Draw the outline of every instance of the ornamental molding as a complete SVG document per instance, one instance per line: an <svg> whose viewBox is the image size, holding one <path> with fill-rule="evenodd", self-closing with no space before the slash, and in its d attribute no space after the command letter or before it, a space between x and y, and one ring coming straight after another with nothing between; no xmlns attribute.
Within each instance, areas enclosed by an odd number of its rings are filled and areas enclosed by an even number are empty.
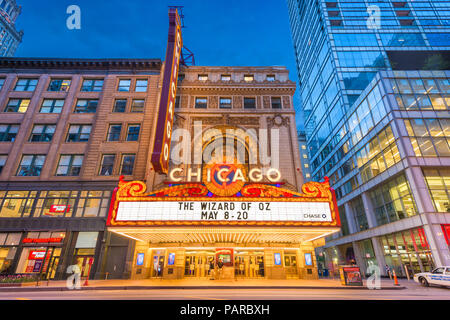
<svg viewBox="0 0 450 320"><path fill-rule="evenodd" d="M268 117L267 119L267 123L269 128L274 127L283 127L281 126L289 127L290 125L290 118L288 117L284 117L280 114L278 113L273 116L275 117Z"/></svg>

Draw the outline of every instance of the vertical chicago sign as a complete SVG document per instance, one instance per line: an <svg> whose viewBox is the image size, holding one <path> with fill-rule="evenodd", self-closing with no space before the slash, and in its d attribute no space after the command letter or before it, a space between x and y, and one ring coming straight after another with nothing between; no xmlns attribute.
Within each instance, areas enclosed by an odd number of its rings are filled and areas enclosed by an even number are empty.
<svg viewBox="0 0 450 320"><path fill-rule="evenodd" d="M158 173L167 173L169 164L170 149L176 94L178 73L181 54L182 45L181 24L177 9L170 8L169 11L169 31L165 62L158 114L154 145L151 160L154 170Z"/></svg>

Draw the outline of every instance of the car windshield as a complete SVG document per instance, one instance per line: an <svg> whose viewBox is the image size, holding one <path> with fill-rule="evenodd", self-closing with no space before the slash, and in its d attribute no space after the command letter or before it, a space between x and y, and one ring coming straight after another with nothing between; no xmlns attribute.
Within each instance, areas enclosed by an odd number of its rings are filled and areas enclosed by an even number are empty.
<svg viewBox="0 0 450 320"><path fill-rule="evenodd" d="M438 268L434 270L433 269L432 273L437 274L443 274L444 270L444 268Z"/></svg>

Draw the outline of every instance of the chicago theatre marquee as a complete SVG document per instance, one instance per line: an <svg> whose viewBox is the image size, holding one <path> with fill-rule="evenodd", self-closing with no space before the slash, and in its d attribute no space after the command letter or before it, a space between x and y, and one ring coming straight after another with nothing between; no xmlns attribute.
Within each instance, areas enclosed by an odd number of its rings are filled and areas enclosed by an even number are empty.
<svg viewBox="0 0 450 320"><path fill-rule="evenodd" d="M214 279L264 278L269 279L317 279L317 270L314 248L324 244L324 237L339 230L340 223L334 193L327 181L303 183L292 98L295 90L295 83L289 80L287 68L281 67L207 67L179 65L182 40L176 11L170 11L171 22L164 70L161 74L158 117L154 120L151 153L148 158L146 181L120 181L113 194L107 223L108 231L133 239L127 263L131 280L159 277L169 279L193 278Z"/></svg>

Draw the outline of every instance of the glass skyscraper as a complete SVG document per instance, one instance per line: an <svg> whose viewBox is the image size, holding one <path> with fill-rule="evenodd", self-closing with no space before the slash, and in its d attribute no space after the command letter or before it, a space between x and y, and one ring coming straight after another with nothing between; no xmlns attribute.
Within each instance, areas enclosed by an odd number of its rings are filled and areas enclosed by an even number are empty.
<svg viewBox="0 0 450 320"><path fill-rule="evenodd" d="M17 31L15 24L17 18L21 12L21 6L17 5L15 0L0 0L0 57L9 57L14 56L16 50L19 44L22 40L23 35L23 31Z"/></svg>
<svg viewBox="0 0 450 320"><path fill-rule="evenodd" d="M298 69L301 102L300 111L304 114L312 180L320 181L327 175L336 191L342 224L341 232L328 238L326 244L317 254L321 267L335 271L338 265L356 261L364 273L370 265L378 265L386 276L386 266L405 276L441 265L450 265L450 55L450 1L340 0L287 0L293 41Z"/></svg>

